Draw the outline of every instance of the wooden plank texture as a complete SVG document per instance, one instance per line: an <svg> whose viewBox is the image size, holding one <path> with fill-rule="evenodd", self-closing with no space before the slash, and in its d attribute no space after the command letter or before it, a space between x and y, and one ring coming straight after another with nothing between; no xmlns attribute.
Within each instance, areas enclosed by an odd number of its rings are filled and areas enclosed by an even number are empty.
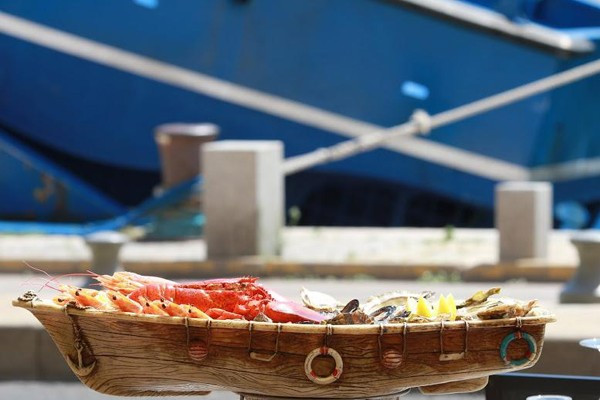
<svg viewBox="0 0 600 400"><path fill-rule="evenodd" d="M546 319L524 319L521 330L534 338L538 350L531 360L520 366L507 365L500 356L499 348L504 338L517 330L516 323L497 322L471 324L467 330L464 324L423 328L411 323L405 339L401 328L363 330L363 334L357 335L349 325L328 335L321 327L296 325L290 330L287 324L277 334L277 323L274 330L262 324L260 329L250 329L248 324L223 324L216 320L207 330L206 321L169 322L164 324L165 319L147 318L134 315L121 315L116 318L111 314L68 309L32 302L14 302L18 306L29 309L42 323L75 373L91 370L89 374L79 377L84 384L99 392L115 395L200 395L217 389L256 395L307 398L362 398L384 396L400 392L407 387L421 387L424 393L441 393L471 391L484 386L488 375L531 367L539 358L542 348ZM308 353L325 345L336 350L343 360L343 371L338 380L326 385L316 384L307 377L304 364ZM330 356L318 356L312 365L317 376L330 375L336 365ZM525 340L516 340L508 346L508 356L512 359L522 358L528 353ZM192 346L207 350L206 358L191 357L188 349ZM250 353L258 353L267 359L278 347L278 351L269 362L257 359ZM79 338L83 344L79 355L75 345ZM397 364L382 362L383 355Z"/></svg>

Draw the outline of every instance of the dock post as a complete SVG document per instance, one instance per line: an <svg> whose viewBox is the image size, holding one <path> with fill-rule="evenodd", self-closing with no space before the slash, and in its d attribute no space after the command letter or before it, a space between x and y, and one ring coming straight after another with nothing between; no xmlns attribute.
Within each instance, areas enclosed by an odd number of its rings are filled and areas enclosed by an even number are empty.
<svg viewBox="0 0 600 400"><path fill-rule="evenodd" d="M520 259L546 258L548 251L548 236L552 228L552 187L550 183L544 182L506 182L497 184L495 194L495 222L499 235L499 262L513 262Z"/></svg>
<svg viewBox="0 0 600 400"><path fill-rule="evenodd" d="M600 232L594 231L584 231L576 233L572 236L571 241L575 246L579 255L579 264L573 276L570 281L566 283L560 294L560 303L600 303Z"/></svg>
<svg viewBox="0 0 600 400"><path fill-rule="evenodd" d="M119 254L123 245L129 241L126 235L116 231L99 231L84 236L85 241L92 254L92 264L89 268L100 275L107 274L112 276L113 273L122 269L119 259ZM93 280L88 280L88 285Z"/></svg>
<svg viewBox="0 0 600 400"><path fill-rule="evenodd" d="M155 193L172 188L201 174L202 170L201 154L203 145L216 139L219 134L219 127L210 123L167 123L155 127L155 137L160 156L162 181L160 187L155 189ZM198 190L194 190L189 197L172 206L155 213L155 218L146 235L147 239L197 238L202 234L202 220L198 217L202 211L202 193Z"/></svg>
<svg viewBox="0 0 600 400"><path fill-rule="evenodd" d="M168 123L160 125L155 128L155 139L157 143L160 155L161 163L162 182L161 185L164 190L175 186L202 173L201 164L202 145L215 140L219 134L219 127L213 124L207 123Z"/></svg>
<svg viewBox="0 0 600 400"><path fill-rule="evenodd" d="M279 252L280 242L280 232L284 222L284 179L282 167L283 159L283 144L278 141L220 141L206 144L203 149L204 192L204 209L206 221L204 235L206 242L208 259L214 259L253 255L275 255Z"/></svg>

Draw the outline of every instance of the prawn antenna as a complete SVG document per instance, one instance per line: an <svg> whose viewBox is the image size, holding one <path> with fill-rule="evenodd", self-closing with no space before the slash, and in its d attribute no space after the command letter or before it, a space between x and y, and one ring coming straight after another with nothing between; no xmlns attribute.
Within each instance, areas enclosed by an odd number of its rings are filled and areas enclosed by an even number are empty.
<svg viewBox="0 0 600 400"><path fill-rule="evenodd" d="M35 271L40 272L47 276L48 278L44 284L38 291L39 294L44 288L48 287L55 290L60 291L57 287L50 285L63 278L70 277L81 277L98 276L96 274L88 270L88 271L81 273L73 273L65 274L53 277L45 271L39 268L33 266L27 262L23 260L23 263L31 269Z"/></svg>

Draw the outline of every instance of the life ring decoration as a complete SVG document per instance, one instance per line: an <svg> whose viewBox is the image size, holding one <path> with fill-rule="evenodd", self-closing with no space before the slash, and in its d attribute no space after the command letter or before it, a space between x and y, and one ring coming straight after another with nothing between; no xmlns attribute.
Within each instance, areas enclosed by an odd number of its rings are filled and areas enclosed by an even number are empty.
<svg viewBox="0 0 600 400"><path fill-rule="evenodd" d="M500 355L501 357L507 365L515 366L519 366L529 362L533 361L536 355L537 351L537 346L534 338L530 334L520 331L516 331L505 336L501 343L500 350ZM519 339L523 339L527 342L528 346L528 350L524 357L519 359L514 359L512 360L508 358L508 347L511 342Z"/></svg>
<svg viewBox="0 0 600 400"><path fill-rule="evenodd" d="M304 363L305 373L309 380L320 385L327 385L339 379L343 371L343 362L342 358L338 352L332 348L326 346L322 346L311 351L307 356ZM335 362L335 368L329 376L322 377L317 375L312 368L312 362L318 355L327 355L333 358Z"/></svg>

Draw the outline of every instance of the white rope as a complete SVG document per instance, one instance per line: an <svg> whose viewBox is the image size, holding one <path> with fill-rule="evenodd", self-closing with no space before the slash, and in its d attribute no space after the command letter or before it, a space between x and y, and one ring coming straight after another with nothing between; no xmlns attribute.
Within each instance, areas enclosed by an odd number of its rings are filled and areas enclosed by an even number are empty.
<svg viewBox="0 0 600 400"><path fill-rule="evenodd" d="M327 148L320 148L305 154L286 159L283 168L286 175L292 174L319 165L339 160L380 147L388 141L399 137L418 134L427 134L430 130L444 126L524 99L591 76L600 73L600 59L599 59L565 71L471 103L443 112L430 116L424 110L416 110L408 122L386 129L365 134L353 139L342 142Z"/></svg>

